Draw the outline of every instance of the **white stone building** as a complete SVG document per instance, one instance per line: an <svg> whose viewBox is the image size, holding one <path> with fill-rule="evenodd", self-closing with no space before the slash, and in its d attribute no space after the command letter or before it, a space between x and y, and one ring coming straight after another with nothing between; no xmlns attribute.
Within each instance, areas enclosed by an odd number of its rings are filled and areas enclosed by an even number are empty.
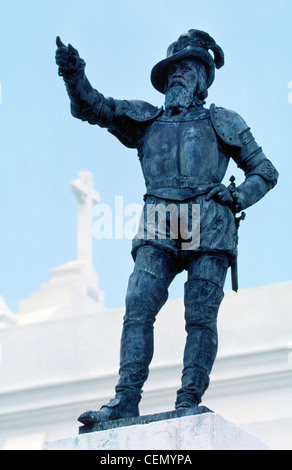
<svg viewBox="0 0 292 470"><path fill-rule="evenodd" d="M124 309L108 310L103 307L103 295L98 286L98 279L91 261L91 244L90 209L93 202L98 201L98 195L93 189L91 175L85 172L71 185L79 201L79 224L77 260L52 270L50 280L20 304L18 314L14 316L5 305L4 299L0 297L0 449L43 449L44 442L77 435L79 425L76 419L86 409L97 409L112 397L118 376L119 346ZM270 449L292 449L292 282L278 284L226 293L219 314L219 353L212 373L210 386L204 397L203 404L264 442ZM185 336L183 314L183 299L169 300L158 316L155 326L155 352L140 408L142 414L173 410L176 391L180 384Z"/></svg>

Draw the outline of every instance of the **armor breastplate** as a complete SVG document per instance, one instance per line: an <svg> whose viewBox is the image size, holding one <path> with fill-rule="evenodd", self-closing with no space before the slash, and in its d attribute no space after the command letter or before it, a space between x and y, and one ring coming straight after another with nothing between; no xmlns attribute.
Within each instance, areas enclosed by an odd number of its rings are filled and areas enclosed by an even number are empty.
<svg viewBox="0 0 292 470"><path fill-rule="evenodd" d="M217 137L207 114L205 113L200 116L178 121L167 119L162 116L155 120L148 128L144 137L142 146L138 149L148 194L153 194L161 197L182 199L193 196L195 191L199 195L205 187L209 187L222 181L228 164L228 159L219 151Z"/></svg>

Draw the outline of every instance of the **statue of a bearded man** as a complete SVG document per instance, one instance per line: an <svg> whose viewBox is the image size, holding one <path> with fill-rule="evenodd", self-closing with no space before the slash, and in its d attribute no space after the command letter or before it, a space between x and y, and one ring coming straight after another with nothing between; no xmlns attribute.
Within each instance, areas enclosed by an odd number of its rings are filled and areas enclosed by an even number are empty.
<svg viewBox="0 0 292 470"><path fill-rule="evenodd" d="M215 71L224 65L224 52L207 33L193 29L182 35L168 48L167 58L159 62L152 70L151 79L153 86L165 96L165 106L159 109L144 101L131 101L106 98L92 87L85 74L85 63L72 45L66 46L57 37L56 63L63 78L71 101L71 111L74 117L106 128L127 147L137 149L146 185L145 203L141 226L133 242L132 256L135 262L134 270L129 280L126 298L126 309L121 340L119 379L115 389L115 397L98 411L86 411L78 419L85 424L109 420L138 416L142 390L153 354L153 326L157 314L168 298L168 287L178 273L186 269L188 276L185 289L185 323L187 335L184 353L181 386L177 393L175 410L196 410L209 384L209 377L217 352L217 313L224 294L223 289L228 268L234 268L237 256L238 226L236 214L257 202L276 184L278 173L256 142L246 122L235 112L213 105L208 109L204 106L208 91L214 79ZM222 182L231 158L245 174L245 181L237 187L233 183L227 187ZM190 221L195 212L199 218L199 236L189 231ZM160 222L151 216L156 212L170 215ZM171 219L174 214L176 223Z"/></svg>

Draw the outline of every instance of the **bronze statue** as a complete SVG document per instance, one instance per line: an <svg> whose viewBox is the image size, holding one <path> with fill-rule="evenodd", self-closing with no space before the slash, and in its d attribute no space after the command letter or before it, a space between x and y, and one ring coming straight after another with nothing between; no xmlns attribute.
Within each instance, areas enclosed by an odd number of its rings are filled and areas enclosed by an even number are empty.
<svg viewBox="0 0 292 470"><path fill-rule="evenodd" d="M213 82L216 70L224 65L224 52L207 33L193 29L182 35L168 48L167 58L159 62L152 70L151 79L153 86L165 96L165 107L159 109L146 102L121 100L106 98L92 87L85 74L85 62L71 45L66 46L57 37L56 63L63 78L71 101L71 111L74 117L106 128L128 148L137 148L146 186L143 226L133 241L134 272L130 277L126 299L126 310L121 341L119 380L115 390L115 397L98 411L87 411L78 418L80 422L87 424L139 415L139 403L153 353L153 325L158 312L167 300L169 284L180 271L187 270L188 279L185 285L185 320L187 336L184 354L182 378L175 405L176 410L196 410L209 383L209 377L217 352L217 313L224 294L223 289L228 268L233 268L233 288L237 291L236 266L239 218L234 215L260 200L277 183L278 173L256 142L247 124L237 113L214 105L208 109L204 107L209 88ZM140 235L149 228L148 208L167 207L171 204L178 216L177 223L183 229L192 213L192 206L200 205L200 241L185 249L183 243L186 239L180 230L174 238L169 218L164 224L166 236L160 237L159 221L152 231L152 237ZM231 157L243 171L246 179L236 188L233 180L227 188L222 183Z"/></svg>

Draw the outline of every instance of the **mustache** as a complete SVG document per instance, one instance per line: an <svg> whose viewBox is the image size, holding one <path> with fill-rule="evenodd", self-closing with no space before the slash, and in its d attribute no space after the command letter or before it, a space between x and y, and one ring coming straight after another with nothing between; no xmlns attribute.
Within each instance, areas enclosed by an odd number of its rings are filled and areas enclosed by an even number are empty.
<svg viewBox="0 0 292 470"><path fill-rule="evenodd" d="M171 88L176 85L180 85L184 87L185 89L186 85L185 81L183 77L172 77L168 82L167 86L167 90Z"/></svg>

